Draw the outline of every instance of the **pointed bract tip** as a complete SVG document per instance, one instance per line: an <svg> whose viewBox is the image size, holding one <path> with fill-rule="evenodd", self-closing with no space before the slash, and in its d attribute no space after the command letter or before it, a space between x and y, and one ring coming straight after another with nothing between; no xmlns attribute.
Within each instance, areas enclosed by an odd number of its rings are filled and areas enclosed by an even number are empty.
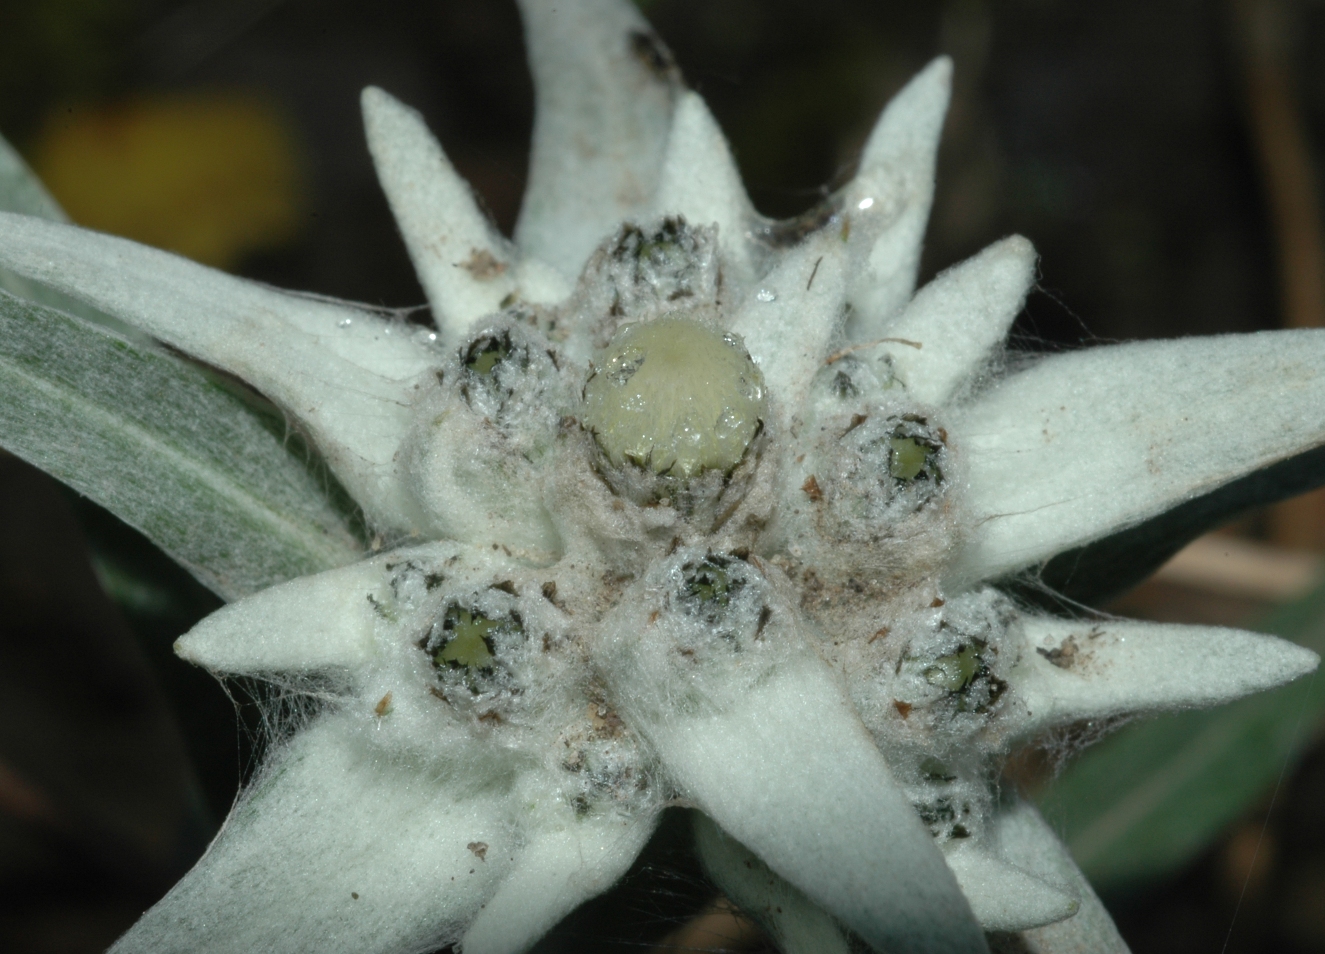
<svg viewBox="0 0 1325 954"><path fill-rule="evenodd" d="M198 652L197 640L192 630L175 639L173 646L173 651L177 657L192 664L201 666L202 662Z"/></svg>
<svg viewBox="0 0 1325 954"><path fill-rule="evenodd" d="M673 116L654 204L656 211L663 214L679 213L695 224L717 223L724 249L747 270L751 267L745 258L741 240L747 221L754 213L725 137L702 97L690 90L679 97Z"/></svg>
<svg viewBox="0 0 1325 954"><path fill-rule="evenodd" d="M1316 671L1319 667L1321 659L1316 652L1301 646L1285 642L1279 649L1283 656L1284 678L1285 683L1294 681Z"/></svg>
<svg viewBox="0 0 1325 954"><path fill-rule="evenodd" d="M407 109L401 102L380 87L370 85L363 88L360 95L360 107L365 125L371 136L373 124L385 113L394 109L398 110Z"/></svg>
<svg viewBox="0 0 1325 954"><path fill-rule="evenodd" d="M411 119L419 123L423 122L421 114L378 86L365 86L360 95L360 105L365 127L371 140L379 131L380 124L394 118Z"/></svg>
<svg viewBox="0 0 1325 954"><path fill-rule="evenodd" d="M989 251L1019 258L1032 257L1037 257L1033 243L1025 237L1019 234L1013 234L989 246Z"/></svg>
<svg viewBox="0 0 1325 954"><path fill-rule="evenodd" d="M919 149L935 151L947 111L951 94L952 62L946 55L936 58L906 84L887 104L876 123L863 150L860 166L863 171L879 164L896 161L900 155Z"/></svg>

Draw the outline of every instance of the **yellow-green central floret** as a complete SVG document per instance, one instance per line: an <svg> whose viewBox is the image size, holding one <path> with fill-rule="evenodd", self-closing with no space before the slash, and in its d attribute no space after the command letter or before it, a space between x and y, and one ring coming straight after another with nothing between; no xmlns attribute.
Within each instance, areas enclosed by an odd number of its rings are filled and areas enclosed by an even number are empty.
<svg viewBox="0 0 1325 954"><path fill-rule="evenodd" d="M891 456L890 465L891 476L902 481L910 481L916 478L924 468L931 452L924 445L912 438L903 438L890 439Z"/></svg>
<svg viewBox="0 0 1325 954"><path fill-rule="evenodd" d="M620 467L628 463L685 480L707 470L730 471L738 464L760 429L767 409L763 378L738 337L686 318L665 318L623 326L598 358L584 390L585 404L584 421L613 465Z"/></svg>
<svg viewBox="0 0 1325 954"><path fill-rule="evenodd" d="M453 634L436 654L434 662L439 666L445 664L470 669L481 669L491 665L495 657L490 643L491 633L501 625L500 621L489 619L468 609L453 607L447 614L447 622Z"/></svg>

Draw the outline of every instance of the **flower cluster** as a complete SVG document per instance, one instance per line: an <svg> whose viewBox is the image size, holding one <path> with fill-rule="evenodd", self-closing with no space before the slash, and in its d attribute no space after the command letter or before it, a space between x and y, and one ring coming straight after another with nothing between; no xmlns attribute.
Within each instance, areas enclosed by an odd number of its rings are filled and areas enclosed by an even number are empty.
<svg viewBox="0 0 1325 954"><path fill-rule="evenodd" d="M129 242L30 217L0 214L0 266L94 307L176 350L244 379L299 424L383 543L378 552L238 598L179 640L178 654L216 672L316 683L325 701L303 728L274 749L200 863L116 945L115 952L294 950L415 952L457 942L466 954L516 954L627 870L668 804L697 808L697 847L713 880L790 951L846 951L853 937L882 952L983 952L986 931L1019 932L1030 950L1123 950L1106 912L1035 810L996 784L1001 758L1048 728L1153 709L1215 704L1310 672L1317 657L1280 640L1231 630L1050 617L1021 606L995 584L1321 443L1325 340L1315 331L1123 345L1008 363L1002 343L1033 281L1036 256L1025 238L1008 238L914 290L951 67L937 59L891 101L865 147L856 178L809 215L790 223L762 219L749 204L722 135L653 32L626 0L521 0L538 97L530 185L513 242L495 232L417 114L375 88L362 97L370 150L436 320L425 330L356 307L259 287Z"/></svg>

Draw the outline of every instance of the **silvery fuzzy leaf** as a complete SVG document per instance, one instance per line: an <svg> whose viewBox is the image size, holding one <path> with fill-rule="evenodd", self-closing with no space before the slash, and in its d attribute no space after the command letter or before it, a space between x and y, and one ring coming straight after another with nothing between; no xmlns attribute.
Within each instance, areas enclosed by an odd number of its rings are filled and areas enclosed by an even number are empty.
<svg viewBox="0 0 1325 954"><path fill-rule="evenodd" d="M732 274L724 273L724 283L743 285L753 278L755 268L750 228L760 221L748 197L726 140L704 101L698 94L687 91L679 98L667 143L654 209L660 215L681 214L693 225L717 224L719 244Z"/></svg>
<svg viewBox="0 0 1325 954"><path fill-rule="evenodd" d="M781 954L849 954L851 947L845 932L829 915L802 892L773 871L745 846L729 836L711 819L701 813L694 813L694 824L697 850L706 872L720 890L745 914L759 923L775 941Z"/></svg>
<svg viewBox="0 0 1325 954"><path fill-rule="evenodd" d="M215 672L233 674L309 673L332 669L346 669L363 664L371 658L377 613L370 598L381 590L387 574L383 566L390 558L382 557L314 574L303 576L248 596L209 615L175 642L175 653L185 660Z"/></svg>
<svg viewBox="0 0 1325 954"><path fill-rule="evenodd" d="M811 900L878 949L915 952L984 952L984 938L954 877L849 700L835 672L811 650L794 612L761 576L748 576L742 600L765 601L766 625L744 650L735 650L684 610L661 613L677 577L665 566L658 566L634 585L605 620L595 659L624 718L648 740L678 791ZM749 632L753 601L730 624ZM701 640L691 657L682 653L692 638ZM678 567L691 555L680 549L672 559Z"/></svg>
<svg viewBox="0 0 1325 954"><path fill-rule="evenodd" d="M1254 507L1268 505L1314 489L1325 482L1325 446L1255 472L1177 506L1139 524L1052 557L1036 571L1033 580L1013 581L1019 597L1030 604L1059 609L1063 600L1097 606L1142 581L1193 540Z"/></svg>
<svg viewBox="0 0 1325 954"><path fill-rule="evenodd" d="M1155 710L1213 706L1291 682L1315 670L1320 661L1315 652L1271 636L1225 628L1124 621L1076 621L1032 616L1023 621L1028 648L1013 670L1018 695L1027 708L1019 733L1028 736L1054 726Z"/></svg>
<svg viewBox="0 0 1325 954"><path fill-rule="evenodd" d="M834 341L842 334L846 285L849 279L846 259L839 252L841 241L831 226L808 238L803 244L787 252L769 274L758 280L758 291L746 298L731 322L731 330L742 336L747 349L767 381L778 382L777 395L787 408L798 407L808 393L812 381Z"/></svg>
<svg viewBox="0 0 1325 954"><path fill-rule="evenodd" d="M886 337L885 324L905 305L914 290L934 189L938 146L951 93L952 61L939 56L917 75L890 101L874 127L864 149L856 179L845 189L846 213L852 220L853 245L864 239L870 247L863 250L861 266L853 272L850 298L854 312L847 330L852 341L863 342Z"/></svg>
<svg viewBox="0 0 1325 954"><path fill-rule="evenodd" d="M957 884L868 734L826 671L808 665L798 671L786 671L745 694L736 710L714 717L678 717L644 728L682 792L778 873L879 950L934 952L985 951L984 939Z"/></svg>
<svg viewBox="0 0 1325 954"><path fill-rule="evenodd" d="M63 223L68 222L67 215L9 143L0 135L0 211L17 213ZM0 289L24 298L57 308L67 313L111 328L123 336L145 343L148 339L127 325L97 311L78 301L4 269L0 269Z"/></svg>
<svg viewBox="0 0 1325 954"><path fill-rule="evenodd" d="M1058 922L1075 915L1079 909L1079 900L1070 892L1054 886L1018 867L996 857L983 846L971 844L959 844L944 855L983 929L987 931L1020 931Z"/></svg>
<svg viewBox="0 0 1325 954"><path fill-rule="evenodd" d="M361 95L368 143L381 182L434 315L437 326L448 344L457 341L476 320L499 309L509 296L526 302L557 302L570 292L570 285L549 266L524 256L494 228L477 204L468 184L459 177L419 114L381 90L370 86Z"/></svg>
<svg viewBox="0 0 1325 954"><path fill-rule="evenodd" d="M1129 950L1097 895L1053 830L1030 804L1017 800L1001 807L993 820L992 828L1002 856L1009 862L1080 900L1080 906L1073 916L1049 925L1021 932L1009 946L1013 950L1021 950L1033 954L1129 954Z"/></svg>
<svg viewBox="0 0 1325 954"><path fill-rule="evenodd" d="M305 424L330 466L374 523L395 531L415 529L423 520L398 474L395 455L408 428L414 381L436 362L438 354L397 325L348 305L277 291L123 239L23 216L0 213L0 265L66 294L74 296L195 357L237 375Z"/></svg>
<svg viewBox="0 0 1325 954"><path fill-rule="evenodd" d="M1244 476L1312 450L1325 441L1325 332L1307 330L1116 345L1050 357L1001 381L953 413L947 428L966 453L968 517L973 527L948 572L948 582L958 585L1004 576L1144 520Z"/></svg>
<svg viewBox="0 0 1325 954"><path fill-rule="evenodd" d="M612 812L568 822L565 826L536 834L514 859L511 872L462 938L461 949L468 954L521 954L581 903L606 891L625 874L653 832L657 816L645 815L627 818Z"/></svg>
<svg viewBox="0 0 1325 954"><path fill-rule="evenodd" d="M58 204L28 167L16 151L4 138L0 136L0 209L62 222L69 220Z"/></svg>
<svg viewBox="0 0 1325 954"><path fill-rule="evenodd" d="M1262 801L1311 740L1307 727L1318 722L1325 710L1325 683L1318 672L1313 678L1209 711L1183 712L1129 725L1073 760L1043 795L1040 803L1092 881L1105 890L1147 883L1187 864L1244 812ZM1325 652L1325 589L1320 589L1276 611L1257 628L1297 642L1307 650Z"/></svg>
<svg viewBox="0 0 1325 954"><path fill-rule="evenodd" d="M219 594L231 599L290 578L356 560L363 548L346 514L331 503L315 473L229 387L176 358L133 344L58 311L0 292L0 441L8 449L71 485L137 528Z"/></svg>
<svg viewBox="0 0 1325 954"><path fill-rule="evenodd" d="M324 716L275 755L235 807L219 835L193 870L111 948L112 954L158 954L167 950L202 954L321 951L330 954L356 954L365 950L401 954L428 951L456 940L509 872L518 845L509 792L500 786L478 787L460 775L437 779L410 762L374 748L347 714Z"/></svg>
<svg viewBox="0 0 1325 954"><path fill-rule="evenodd" d="M573 280L594 248L621 224L646 214L655 191L680 80L669 52L633 4L624 0L520 0L529 60L535 87L535 122L528 184L514 237L523 251L557 268Z"/></svg>
<svg viewBox="0 0 1325 954"><path fill-rule="evenodd" d="M437 326L454 338L477 318L497 310L502 299L513 291L513 252L478 206L468 184L458 175L420 115L376 86L362 92L361 100L368 145L382 186L418 276L428 296Z"/></svg>
<svg viewBox="0 0 1325 954"><path fill-rule="evenodd" d="M941 273L920 290L898 316L883 327L886 334L901 341L883 341L877 349L888 354L896 374L916 401L941 407L984 370L1003 343L1033 281L1036 256L1030 241L1014 235L990 246L973 257Z"/></svg>

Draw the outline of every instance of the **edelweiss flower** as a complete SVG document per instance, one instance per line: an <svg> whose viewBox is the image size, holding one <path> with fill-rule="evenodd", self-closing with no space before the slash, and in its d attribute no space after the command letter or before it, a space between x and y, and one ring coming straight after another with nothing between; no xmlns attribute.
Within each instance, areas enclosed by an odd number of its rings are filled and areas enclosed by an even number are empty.
<svg viewBox="0 0 1325 954"><path fill-rule="evenodd" d="M513 243L494 232L416 113L374 88L362 97L371 152L436 319L430 332L345 304L271 290L129 242L26 216L0 215L0 266L85 303L254 386L299 423L388 549L349 565L358 547L311 480L285 496L228 536L225 487L181 463L163 500L219 499L192 535L184 512L146 528L225 595L238 596L309 566L328 568L237 599L179 640L179 655L221 673L259 675L317 693L322 709L271 754L199 865L116 945L114 951L424 951L457 941L466 954L517 953L626 871L668 804L699 809L698 848L714 880L790 951L847 951L850 932L881 952L986 951L985 931L1021 931L1030 950L1123 950L1107 914L1036 811L996 785L1000 758L1053 726L1162 708L1213 704L1303 675L1318 663L1312 652L1250 632L1039 616L992 586L1325 441L1325 335L1306 331L1112 346L1013 363L1001 345L1033 279L1035 253L1020 236L1001 241L913 293L951 67L937 59L890 103L865 147L856 179L811 214L792 223L763 220L749 204L722 136L700 98L684 88L666 50L626 0L522 0L538 106L529 189ZM231 470L262 469L244 456L261 443L236 425ZM100 495L142 525L132 486ZM165 358L155 354L114 384L128 393Z"/></svg>

